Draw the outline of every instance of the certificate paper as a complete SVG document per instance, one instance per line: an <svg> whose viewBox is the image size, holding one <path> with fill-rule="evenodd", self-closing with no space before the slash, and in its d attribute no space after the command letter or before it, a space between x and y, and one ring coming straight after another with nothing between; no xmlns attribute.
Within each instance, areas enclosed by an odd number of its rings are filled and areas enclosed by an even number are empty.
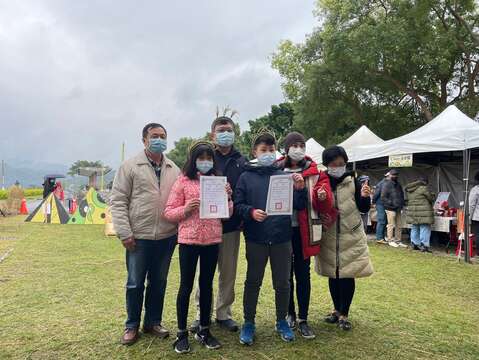
<svg viewBox="0 0 479 360"><path fill-rule="evenodd" d="M266 212L268 216L277 215L292 215L293 211L293 182L292 175L275 175L270 177L267 201L266 208Z"/></svg>
<svg viewBox="0 0 479 360"><path fill-rule="evenodd" d="M227 181L226 177L218 176L200 176L200 219L206 219L229 218L228 197L225 189Z"/></svg>

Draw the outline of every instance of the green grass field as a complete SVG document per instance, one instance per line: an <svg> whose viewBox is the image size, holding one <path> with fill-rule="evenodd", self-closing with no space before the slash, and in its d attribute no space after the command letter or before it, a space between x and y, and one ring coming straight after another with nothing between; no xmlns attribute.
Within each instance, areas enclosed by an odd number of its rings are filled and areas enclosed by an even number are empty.
<svg viewBox="0 0 479 360"><path fill-rule="evenodd" d="M340 332L336 327L322 323L322 316L329 311L331 306L326 279L313 274L313 288L310 321L317 334L317 339L312 341L300 339L291 344L282 342L273 331L275 313L270 274L266 275L258 310L256 344L251 347L242 347L238 341L238 336L213 327L212 331L223 342L223 348L218 351L204 350L192 339L192 353L183 357L187 359L432 359L479 359L479 266L460 263L449 257L420 254L405 250L371 245L371 253L376 272L373 277L359 280L351 314L354 330L349 333ZM167 359L182 358L172 351L172 338L160 340L144 335L136 345L129 347L118 345L125 317L124 302L124 285L125 279L124 252L116 239L104 237L102 226L25 224L22 217L0 218L0 257L13 248L9 256L0 264L0 359L7 359ZM175 298L179 283L178 257L175 251L170 273L165 306L164 324L174 333L176 326ZM245 273L244 253L241 255L234 312L237 319L241 319L242 290ZM193 306L189 317L193 319Z"/></svg>

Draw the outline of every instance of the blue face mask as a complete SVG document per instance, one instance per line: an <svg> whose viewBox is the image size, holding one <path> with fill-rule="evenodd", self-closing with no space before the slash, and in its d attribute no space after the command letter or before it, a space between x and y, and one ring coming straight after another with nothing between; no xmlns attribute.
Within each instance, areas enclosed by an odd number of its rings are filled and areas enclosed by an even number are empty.
<svg viewBox="0 0 479 360"><path fill-rule="evenodd" d="M226 131L222 131L224 132L216 132L216 144L222 147L228 147L233 145L235 139L235 135L234 132Z"/></svg>
<svg viewBox="0 0 479 360"><path fill-rule="evenodd" d="M158 138L150 138L149 140L149 144L148 148L152 153L161 154L166 150L167 146L167 141L166 139Z"/></svg>
<svg viewBox="0 0 479 360"><path fill-rule="evenodd" d="M207 160L201 160L197 159L196 162L196 166L198 170L201 174L205 174L209 172L213 167L214 164L213 161Z"/></svg>
<svg viewBox="0 0 479 360"><path fill-rule="evenodd" d="M257 157L258 163L258 165L263 166L271 166L276 160L276 154L273 152L268 152L262 154Z"/></svg>

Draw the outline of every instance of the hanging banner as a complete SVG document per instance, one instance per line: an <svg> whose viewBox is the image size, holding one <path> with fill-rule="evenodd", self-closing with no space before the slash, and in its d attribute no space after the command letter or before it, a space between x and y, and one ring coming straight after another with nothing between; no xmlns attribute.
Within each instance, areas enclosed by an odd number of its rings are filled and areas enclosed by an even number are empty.
<svg viewBox="0 0 479 360"><path fill-rule="evenodd" d="M389 167L391 168L406 167L412 167L413 165L413 154L404 154L402 155L393 155L389 156Z"/></svg>

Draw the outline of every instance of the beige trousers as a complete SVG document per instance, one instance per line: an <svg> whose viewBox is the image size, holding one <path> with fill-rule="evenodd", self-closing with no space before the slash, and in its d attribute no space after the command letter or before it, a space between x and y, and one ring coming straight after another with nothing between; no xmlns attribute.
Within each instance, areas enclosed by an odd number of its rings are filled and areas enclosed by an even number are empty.
<svg viewBox="0 0 479 360"><path fill-rule="evenodd" d="M401 241L402 229L402 224L401 211L396 211L386 210L387 222L387 236L386 240L389 241L394 241L399 242Z"/></svg>
<svg viewBox="0 0 479 360"><path fill-rule="evenodd" d="M219 320L227 320L232 318L232 313L231 308L235 298L235 285L240 242L240 231L236 231L224 234L223 235L222 242L219 246L218 264L217 268L218 272L218 292L215 303L216 319ZM197 319L199 319L199 298L200 294L198 284L197 284L195 296L195 300L197 308Z"/></svg>

